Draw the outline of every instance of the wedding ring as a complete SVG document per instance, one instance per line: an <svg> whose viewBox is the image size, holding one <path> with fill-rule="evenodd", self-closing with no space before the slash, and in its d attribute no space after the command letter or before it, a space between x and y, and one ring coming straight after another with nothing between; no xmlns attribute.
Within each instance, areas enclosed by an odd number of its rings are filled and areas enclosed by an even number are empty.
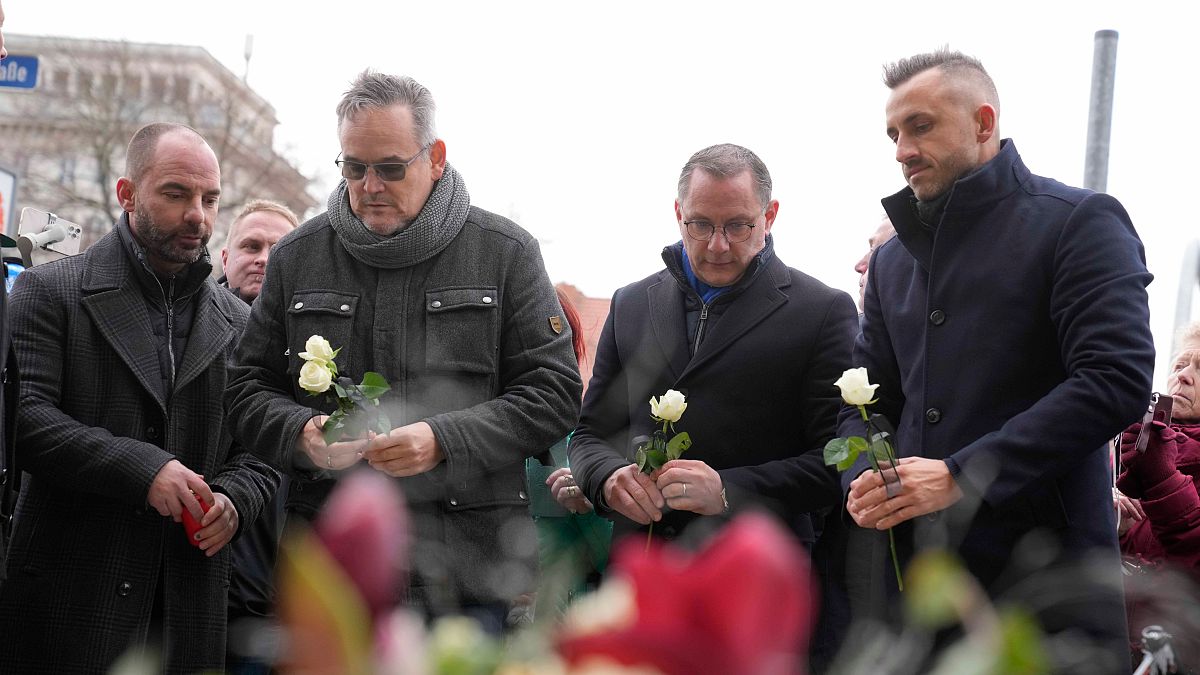
<svg viewBox="0 0 1200 675"><path fill-rule="evenodd" d="M681 495L681 498L686 498L687 488L689 486L685 483L682 484L683 488Z"/></svg>
<svg viewBox="0 0 1200 675"><path fill-rule="evenodd" d="M332 468L332 455L327 455L327 466L328 468Z"/></svg>

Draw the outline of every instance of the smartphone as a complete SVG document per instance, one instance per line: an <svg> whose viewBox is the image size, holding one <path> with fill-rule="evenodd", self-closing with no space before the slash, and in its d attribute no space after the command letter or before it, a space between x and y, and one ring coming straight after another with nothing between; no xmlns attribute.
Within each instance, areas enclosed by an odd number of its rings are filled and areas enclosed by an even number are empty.
<svg viewBox="0 0 1200 675"><path fill-rule="evenodd" d="M1159 422L1168 426L1172 420L1173 397L1167 394L1154 393L1151 397L1151 402L1142 420L1142 425L1135 444L1135 449L1140 453L1144 453L1148 446L1150 425L1154 422Z"/></svg>

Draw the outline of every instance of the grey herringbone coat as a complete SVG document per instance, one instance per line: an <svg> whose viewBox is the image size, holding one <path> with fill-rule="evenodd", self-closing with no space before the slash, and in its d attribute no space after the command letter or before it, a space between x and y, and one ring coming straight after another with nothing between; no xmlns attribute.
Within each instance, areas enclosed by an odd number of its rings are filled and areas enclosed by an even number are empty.
<svg viewBox="0 0 1200 675"><path fill-rule="evenodd" d="M162 612L168 638L166 672L191 673L223 666L230 548L210 558L188 543L183 527L146 506L147 492L155 475L170 459L178 459L232 499L243 524L254 520L277 483L279 475L246 453L232 454L222 406L227 361L246 322L246 305L207 278L196 293L194 320L171 396L165 399L153 324L130 258L114 230L81 255L27 270L17 281L11 299L13 338L23 375L18 423L18 453L26 478L17 508L6 581L0 589L0 672L102 673L133 643L146 641L157 584L166 584Z"/></svg>

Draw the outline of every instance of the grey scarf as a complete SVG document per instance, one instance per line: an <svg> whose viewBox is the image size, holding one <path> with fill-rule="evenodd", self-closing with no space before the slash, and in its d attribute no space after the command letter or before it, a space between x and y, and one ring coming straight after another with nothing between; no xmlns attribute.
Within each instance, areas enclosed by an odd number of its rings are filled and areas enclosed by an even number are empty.
<svg viewBox="0 0 1200 675"><path fill-rule="evenodd" d="M435 184L433 190L418 216L409 226L392 236L382 237L372 232L351 210L345 180L340 181L330 196L327 205L330 221L342 244L354 258L372 267L396 269L413 265L429 259L441 252L456 237L466 220L470 204L469 195L460 175L447 163L442 176Z"/></svg>

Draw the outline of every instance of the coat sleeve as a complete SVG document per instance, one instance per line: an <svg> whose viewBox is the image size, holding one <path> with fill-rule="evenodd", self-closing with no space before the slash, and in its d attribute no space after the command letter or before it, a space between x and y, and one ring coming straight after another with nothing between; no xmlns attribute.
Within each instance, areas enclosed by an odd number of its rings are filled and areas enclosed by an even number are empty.
<svg viewBox="0 0 1200 675"><path fill-rule="evenodd" d="M1146 268L1143 247L1125 210L1114 198L1103 194L1089 194L1074 208L1063 227L1054 250L1050 318L1055 328L1067 377L1026 410L1010 418L1002 427L981 437L950 455L945 461L960 485L981 495L993 507L1040 483L1068 473L1082 458L1098 449L1143 413L1151 392L1154 355L1146 288L1152 278Z"/></svg>
<svg viewBox="0 0 1200 675"><path fill-rule="evenodd" d="M291 465L291 451L304 425L320 411L296 402L292 396L292 387L289 381L286 336L283 317L284 305L281 288L281 270L285 265L276 264L268 266L260 295L252 305L246 328L239 342L230 371L230 383L225 399L229 422L236 444L240 444L272 467L286 469Z"/></svg>
<svg viewBox="0 0 1200 675"><path fill-rule="evenodd" d="M22 470L67 490L98 494L137 506L144 506L150 486L158 471L175 456L151 443L115 435L106 429L83 424L61 409L64 357L68 350L69 321L65 311L66 300L57 294L52 282L32 270L18 276L10 301L14 344L21 374L20 397L17 419L17 444Z"/></svg>
<svg viewBox="0 0 1200 675"><path fill-rule="evenodd" d="M1192 570L1200 570L1200 494L1191 478L1177 471L1170 478L1146 490L1140 501L1155 538L1159 541L1171 562Z"/></svg>
<svg viewBox="0 0 1200 675"><path fill-rule="evenodd" d="M536 240L531 238L518 247L514 263L508 267L504 298L499 367L499 394L492 399L466 409L443 412L424 419L432 427L446 461L451 482L489 473L543 451L566 435L578 417L582 386L570 330L554 331L548 318L563 315L556 293L548 278Z"/></svg>
<svg viewBox="0 0 1200 675"><path fill-rule="evenodd" d="M244 447L237 443L233 443L228 455L217 476L209 480L212 489L223 493L229 497L237 511L239 520L238 536L259 517L260 513L270 503L282 480L282 474ZM231 355L227 364L232 366L233 360Z"/></svg>
<svg viewBox="0 0 1200 675"><path fill-rule="evenodd" d="M737 503L741 494L750 499L766 497L776 501L790 511L803 512L816 511L837 504L840 495L836 469L824 463L824 445L835 436L841 400L838 390L833 384L851 364L851 349L857 329L857 314L852 300L847 294L839 292L833 297L821 322L813 352L807 355L779 354L778 358L806 358L808 365L803 381L796 384L803 389L796 415L796 456L753 466L732 468L720 471L731 505Z"/></svg>
<svg viewBox="0 0 1200 675"><path fill-rule="evenodd" d="M616 322L624 300L621 290L613 296L594 359L593 372L582 408L578 425L572 436L568 449L569 461L575 481L600 513L612 513L603 498L603 485L614 472L630 463L620 446L630 425L629 412L628 380L616 340Z"/></svg>

